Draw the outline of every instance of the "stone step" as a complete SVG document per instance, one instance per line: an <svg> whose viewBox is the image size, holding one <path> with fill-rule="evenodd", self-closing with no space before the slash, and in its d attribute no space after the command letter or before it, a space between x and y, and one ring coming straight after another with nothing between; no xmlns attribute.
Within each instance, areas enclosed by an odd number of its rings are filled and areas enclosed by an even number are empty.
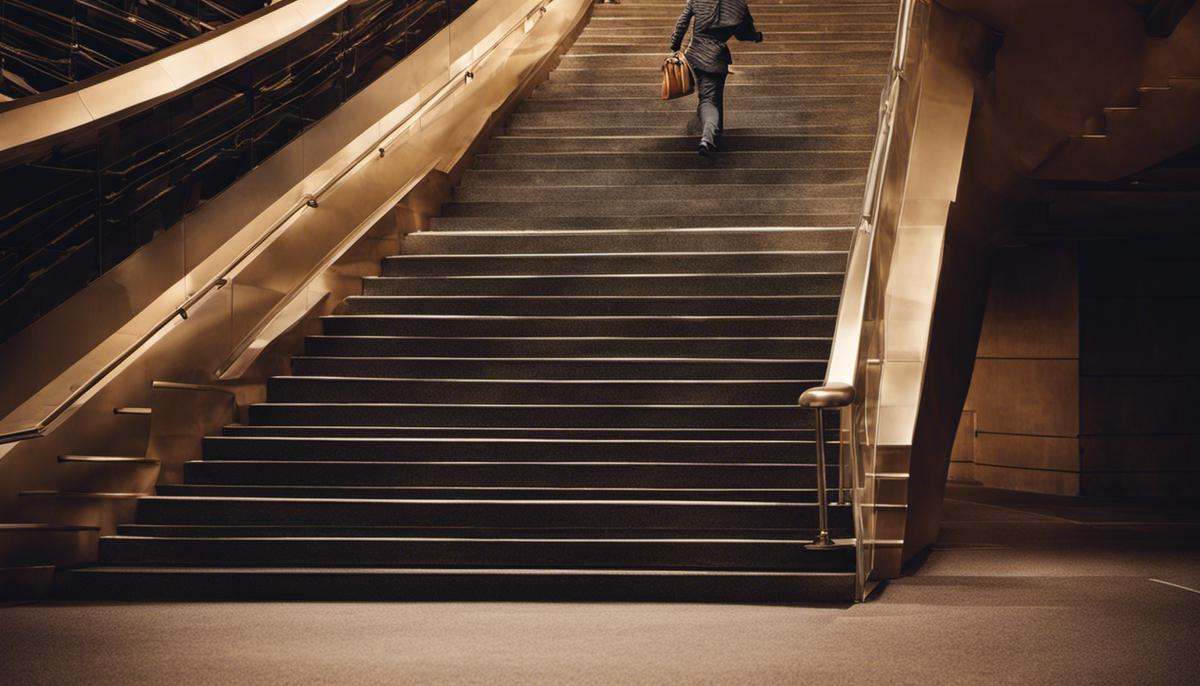
<svg viewBox="0 0 1200 686"><path fill-rule="evenodd" d="M509 123L510 129L546 127L585 129L596 135L597 128L614 125L639 128L646 134L649 127L673 127L686 128L693 109L684 104L672 111L647 103L647 109L627 110L618 112L601 110L557 112L519 112L513 115ZM776 110L742 109L742 103L733 100L725 111L725 125L731 127L787 127L791 126L826 127L829 133L872 134L877 123L878 115L874 107L855 111L800 111L785 108ZM583 70L594 74L596 70Z"/></svg>
<svg viewBox="0 0 1200 686"><path fill-rule="evenodd" d="M810 488L815 485L815 467L809 463L681 462L642 462L456 461L382 462L248 460L220 461L206 459L185 463L187 484L337 487L395 487L414 488L465 485L484 485L496 488L695 489ZM836 468L828 469L832 477Z"/></svg>
<svg viewBox="0 0 1200 686"><path fill-rule="evenodd" d="M396 314L532 316L760 316L836 314L838 306L837 296L622 296L451 296L353 296L345 300L339 314L349 315Z"/></svg>
<svg viewBox="0 0 1200 686"><path fill-rule="evenodd" d="M844 29L856 31L895 31L897 18L894 12L864 13L817 12L807 13L788 12L760 18L755 15L755 27L764 33L764 42L770 39L775 31L825 30L835 34ZM656 15L630 16L594 16L589 26L598 29L662 30L662 42L665 48L678 15L678 11L667 11ZM736 56L736 39L732 49Z"/></svg>
<svg viewBox="0 0 1200 686"><path fill-rule="evenodd" d="M55 566L43 564L20 564L18 565L0 565L0 606L12 603L25 603L41 601L50 597L54 587Z"/></svg>
<svg viewBox="0 0 1200 686"><path fill-rule="evenodd" d="M815 13L825 13L860 14L865 12L876 13L894 13L898 5L894 2L882 2L878 0L870 0L858 2L842 0L823 1L811 0L805 2L794 0L779 3L775 0L754 0L754 17L787 14L807 15ZM594 9L593 17L635 15L662 13L673 18L679 14L682 6L679 2L652 1L636 0L628 3L624 1L616 4L597 4Z"/></svg>
<svg viewBox="0 0 1200 686"><path fill-rule="evenodd" d="M894 9L899 6L895 0L890 0L886 2L882 0L754 0L754 6L764 8L810 8L815 7L828 9L845 8L850 9L860 5L876 5L883 9ZM622 8L643 7L660 7L677 10L682 6L675 0L622 0L616 4L598 4L595 9L599 11L619 12Z"/></svg>
<svg viewBox="0 0 1200 686"><path fill-rule="evenodd" d="M648 86L615 98L531 98L523 102L516 111L520 113L584 112L609 112L617 115L633 112L655 112L690 113L695 111L698 102L695 98L685 97L668 100L661 99L660 90L654 86ZM878 105L878 97L868 94L855 96L845 95L810 96L763 96L739 97L726 93L725 104L728 112L739 110L772 111L788 111L810 113L870 111Z"/></svg>
<svg viewBox="0 0 1200 686"><path fill-rule="evenodd" d="M816 520L816 505L804 503L746 502L539 500L397 500L179 497L175 496L148 496L138 501L138 522L150 524L192 523L216 524L361 525L452 526L463 525L536 528L549 527L581 527L622 528L788 528ZM831 520L838 526L845 527L850 514L846 506L830 507Z"/></svg>
<svg viewBox="0 0 1200 686"><path fill-rule="evenodd" d="M325 376L379 378L441 378L569 380L574 379L660 379L675 380L698 379L795 378L821 378L828 363L824 360L673 359L490 358L334 357L300 357L292 357L292 373L296 376Z"/></svg>
<svg viewBox="0 0 1200 686"><path fill-rule="evenodd" d="M637 274L591 275L484 276L436 277L369 277L363 280L363 295L653 295L658 296L691 295L832 295L840 293L843 277L840 272L779 273L643 275ZM421 334L411 329L392 329L392 335L423 335L458 336L440 322L428 324L433 334ZM474 335L499 336L511 335L489 330ZM579 336L590 335L573 328L579 321L571 323L571 334ZM513 336L535 336L555 334L536 334L523 330ZM610 328L600 335L623 336ZM670 335L681 337L690 335L671 330ZM704 335L719 335L708 329Z"/></svg>
<svg viewBox="0 0 1200 686"><path fill-rule="evenodd" d="M818 47L809 49L735 52L733 69L755 66L768 66L788 68L805 68L815 66L843 66L861 65L874 72L888 65L891 57L891 49L859 49L830 50ZM559 69L660 68L666 50L643 50L636 53L617 54L580 52L576 49L563 55Z"/></svg>
<svg viewBox="0 0 1200 686"><path fill-rule="evenodd" d="M610 427L606 428L572 427L512 427L344 426L285 426L232 424L224 426L220 435L234 437L292 437L397 438L510 438L533 439L578 439L601 440L605 439L674 440L813 440L812 429L786 428L705 428ZM836 431L829 428L827 437L831 443L837 440Z"/></svg>
<svg viewBox="0 0 1200 686"><path fill-rule="evenodd" d="M459 231L450 232L424 231L405 235L401 249L405 255L444 255L514 253L594 253L673 252L683 250L690 252L715 252L769 250L849 250L852 231L844 228L809 228L790 227L775 229L605 231L487 231L481 232Z"/></svg>
<svg viewBox="0 0 1200 686"><path fill-rule="evenodd" d="M315 356L523 357L670 357L715 358L744 357L760 359L828 359L830 337L774 337L770 338L728 337L691 338L666 336L641 338L627 337L436 337L310 336L305 339L305 354Z"/></svg>
<svg viewBox="0 0 1200 686"><path fill-rule="evenodd" d="M823 96L872 97L876 99L872 107L877 108L881 90L878 82L820 83L744 83L735 75L730 76L726 84L725 97L730 101L759 97L819 97ZM550 81L545 82L536 89L531 98L592 98L596 99L617 98L661 98L660 93L653 93L654 86L662 83L651 80L632 83L610 84L565 83ZM696 97L682 98L695 105ZM641 95L650 91L652 95Z"/></svg>
<svg viewBox="0 0 1200 686"><path fill-rule="evenodd" d="M42 565L54 565L69 566L94 561L98 527L93 525L72 525L25 522L0 522L0 567L22 567Z"/></svg>
<svg viewBox="0 0 1200 686"><path fill-rule="evenodd" d="M477 402L454 404L443 401L435 404L405 403L257 403L249 407L249 420L252 425L270 425L384 427L418 426L423 427L523 427L651 428L760 429L813 429L812 412L800 412L793 400L776 406L763 403L744 405L689 404L681 405L598 404L589 400L589 404L492 404ZM813 451L800 448L798 458L791 456L789 460L806 459Z"/></svg>
<svg viewBox="0 0 1200 686"><path fill-rule="evenodd" d="M836 168L858 167L865 168L869 163L871 152L867 150L838 151L789 150L749 151L723 151L715 158L703 158L692 152L572 152L488 153L476 155L474 168L482 170L538 170L561 169L592 171L602 169L642 169L671 170L701 169L707 171L714 169L803 169L826 166ZM693 202L697 198L686 198Z"/></svg>
<svg viewBox="0 0 1200 686"><path fill-rule="evenodd" d="M755 16L760 13L808 12L844 12L849 13L872 12L894 12L898 6L898 2L879 0L754 0ZM682 6L678 1L656 0L624 0L615 4L597 4L594 9L594 16L632 14L659 11L677 15Z"/></svg>
<svg viewBox="0 0 1200 686"><path fill-rule="evenodd" d="M828 198L796 197L716 197L712 196L682 197L671 199L630 199L618 204L602 200L570 200L558 201L552 194L545 200L498 202L479 201L473 202L452 201L441 205L440 217L503 217L507 218L542 217L565 218L604 215L611 217L628 216L638 217L710 212L717 215L740 215L761 214L815 216L839 216L847 219L836 224L845 224L861 208L862 198L852 195L847 188L845 196Z"/></svg>
<svg viewBox="0 0 1200 686"><path fill-rule="evenodd" d="M147 492L153 487L159 475L160 463L159 459L138 456L84 455L60 455L58 459L59 465L57 471L60 488L65 491L80 492L94 491L101 492Z"/></svg>
<svg viewBox="0 0 1200 686"><path fill-rule="evenodd" d="M635 500L729 501L763 500L775 502L816 503L816 490L812 488L785 488L777 484L761 483L742 488L720 486L708 488L625 486L587 486L576 484L564 486L540 486L521 484L501 486L485 482L480 484L417 486L408 485L386 486L281 485L275 484L166 484L158 488L157 495L191 497L230 497L332 499L470 500L480 498L492 500Z"/></svg>
<svg viewBox="0 0 1200 686"><path fill-rule="evenodd" d="M524 186L482 186L474 185L455 189L452 201L463 203L527 203L602 202L626 201L635 196L639 202L654 201L658 202L679 201L679 191L677 186L660 185L645 187L626 185L597 186L575 185L544 188L532 188ZM807 199L858 199L862 186L857 183L840 184L806 184L802 185L782 184L759 185L755 184L731 184L711 185L707 188L714 196L752 200Z"/></svg>
<svg viewBox="0 0 1200 686"><path fill-rule="evenodd" d="M768 84L783 83L793 86L839 84L867 84L881 90L886 82L887 72L887 59L881 65L829 65L807 66L751 65L733 64L727 79L727 87L742 84ZM554 84L612 84L626 86L661 83L661 65L651 62L646 66L632 67L578 68L558 68L549 74L548 82Z"/></svg>
<svg viewBox="0 0 1200 686"><path fill-rule="evenodd" d="M476 202L451 201L442 205L440 219L485 218L511 222L526 219L554 219L565 225L569 219L578 218L590 223L599 217L611 221L625 217L642 221L643 227L649 217L676 217L679 225L659 224L659 228L705 228L695 220L683 221L697 215L714 217L708 227L721 227L726 217L743 217L732 226L758 226L751 217L766 216L802 218L804 222L791 222L782 225L795 225L799 223L810 225L847 226L854 224L862 204L861 197L848 196L837 198L723 198L704 195L698 197L663 200L629 200L615 209L610 201L588 201Z"/></svg>
<svg viewBox="0 0 1200 686"><path fill-rule="evenodd" d="M730 538L810 541L817 534L814 527L766 528L755 529L653 528L620 529L604 528L539 527L533 528L481 526L387 526L260 525L151 524L129 524L120 526L117 535L147 537L192 538L276 538L299 537L324 538L407 538L538 539L681 539ZM850 529L834 529L839 538L850 538Z"/></svg>
<svg viewBox="0 0 1200 686"><path fill-rule="evenodd" d="M696 137L683 135L578 136L498 136L493 138L487 148L487 154L520 153L639 153L645 152L695 153ZM875 137L868 135L842 135L743 136L739 135L726 135L721 138L721 152L805 151L822 153L833 152L857 152L870 151ZM695 103L688 102L687 109L695 108ZM805 190L817 190L811 186Z"/></svg>
<svg viewBox="0 0 1200 686"><path fill-rule="evenodd" d="M802 226L857 226L861 220L861 210L853 212L834 212L767 214L757 212L728 214L718 212L678 214L559 216L494 216L490 215L434 217L430 219L430 228L440 231L469 230L573 230L577 231L593 229L612 230L712 229L789 227ZM673 170L668 173L646 170L646 173L657 174L664 177L687 174ZM511 172L512 177L520 176L522 172ZM857 170L850 170L855 174L864 173ZM771 170L758 170L767 174ZM785 170L776 173L786 175Z"/></svg>
<svg viewBox="0 0 1200 686"><path fill-rule="evenodd" d="M108 492L37 489L20 491L18 507L23 517L36 522L42 522L63 527L80 527L80 530L97 529L101 535L112 533L117 523L131 520L135 500L141 495L137 492Z"/></svg>
<svg viewBox="0 0 1200 686"><path fill-rule="evenodd" d="M700 131L698 121L693 113L684 112L679 116L665 119L656 124L632 125L625 124L621 118L611 118L608 124L582 127L576 125L560 126L551 125L529 126L513 125L511 120L503 130L505 135L550 137L609 136L698 136ZM864 123L865 119L855 122L840 120L815 123L806 121L787 125L740 126L728 111L724 138L748 136L862 135L873 135L876 125Z"/></svg>
<svg viewBox="0 0 1200 686"><path fill-rule="evenodd" d="M804 541L758 539L690 540L666 539L552 539L376 538L152 538L115 536L101 539L100 563L111 565L231 566L265 565L304 567L385 565L403 567L499 566L517 568L566 567L574 569L607 568L662 569L710 569L844 571L853 567L853 547L832 553L806 550Z"/></svg>
<svg viewBox="0 0 1200 686"><path fill-rule="evenodd" d="M752 316L748 315L704 317L671 316L598 317L582 316L522 316L518 317L455 315L334 315L321 318L326 335L364 335L393 336L397 335L546 337L635 336L651 337L664 331L676 336L706 337L738 335L764 337L789 336L829 336L833 333L834 315Z"/></svg>
<svg viewBox="0 0 1200 686"><path fill-rule="evenodd" d="M850 164L840 167L826 164L819 167L784 169L745 169L723 168L673 169L666 173L659 169L620 169L598 170L568 169L523 171L519 170L470 170L463 176L462 187L492 185L496 186L557 187L574 184L600 186L677 187L681 185L705 187L719 185L760 184L855 184L855 195L861 197L868 167L864 164ZM532 224L520 227L531 230L568 228L564 226L543 227ZM431 219L436 230L441 228L440 217ZM696 137L686 137L691 144L695 145ZM807 226L804 224L794 224L790 226Z"/></svg>
<svg viewBox="0 0 1200 686"><path fill-rule="evenodd" d="M702 571L455 568L451 569L410 569L357 567L339 568L215 568L142 566L138 567L99 567L59 573L55 586L61 598L128 600L404 600L446 601L451 600L570 601L815 602L848 603L855 598L855 573L753 572L721 570Z"/></svg>
<svg viewBox="0 0 1200 686"><path fill-rule="evenodd" d="M772 33L771 40L760 43L732 41L731 52L735 57L756 52L780 52L809 49L850 50L871 49L890 53L893 48L894 31L855 31L847 29L834 32L826 31L780 31ZM585 29L570 50L575 52L598 53L608 52L617 54L651 52L657 50L664 56L668 47L664 42L664 32L653 30L637 30ZM684 46L689 41L685 37Z"/></svg>
<svg viewBox="0 0 1200 686"><path fill-rule="evenodd" d="M713 274L729 272L788 273L803 271L833 272L844 268L847 260L845 251L747 251L743 252L639 252L476 254L441 255L433 254L405 254L388 257L382 260L382 277L453 276L535 276L541 274L609 275L614 274Z"/></svg>
<svg viewBox="0 0 1200 686"><path fill-rule="evenodd" d="M677 380L532 380L396 378L281 377L271 377L267 384L267 401L278 403L352 403L404 401L418 403L514 403L547 404L587 402L593 404L702 404L719 405L761 403L782 404L795 401L804 390L820 383L820 379Z"/></svg>

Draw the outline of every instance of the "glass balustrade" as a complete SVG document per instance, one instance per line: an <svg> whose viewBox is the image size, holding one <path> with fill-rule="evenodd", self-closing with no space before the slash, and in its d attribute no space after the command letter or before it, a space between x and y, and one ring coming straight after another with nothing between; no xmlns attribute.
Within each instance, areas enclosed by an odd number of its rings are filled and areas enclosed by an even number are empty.
<svg viewBox="0 0 1200 686"><path fill-rule="evenodd" d="M195 37L271 4L262 0L0 0L0 58L4 65L0 77L0 99L14 99L43 92L94 76Z"/></svg>
<svg viewBox="0 0 1200 686"><path fill-rule="evenodd" d="M308 31L239 67L154 106L97 127L87 127L54 146L0 168L0 341L23 328L227 187L393 66L473 4L473 0L371 0L351 3ZM62 16L86 17L106 37L91 44L106 61L124 55L115 46L137 45L149 52L182 33L230 19L260 3L193 0L170 2L38 2L36 10L27 2L0 0L5 15L4 51L27 35L58 36L67 49L38 53L47 84L74 73L80 53L63 36ZM148 14L154 6L154 29L111 26L95 17L114 17L135 7ZM24 33L10 35L11 17L19 15ZM0 103L0 114L21 104L17 102ZM71 29L81 36L81 20Z"/></svg>

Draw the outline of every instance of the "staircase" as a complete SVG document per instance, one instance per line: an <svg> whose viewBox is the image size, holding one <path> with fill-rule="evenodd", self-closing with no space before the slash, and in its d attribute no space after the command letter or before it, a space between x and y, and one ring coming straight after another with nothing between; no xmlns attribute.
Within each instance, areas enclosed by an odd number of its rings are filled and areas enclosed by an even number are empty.
<svg viewBox="0 0 1200 686"><path fill-rule="evenodd" d="M69 597L151 598L578 599L772 601L850 600L854 592L854 550L808 551L817 523L812 416L795 405L799 393L823 379L852 228L856 223L895 24L896 3L856 0L755 2L753 12L767 42L732 46L736 61L727 92L727 130L715 159L696 156L692 99L658 100L658 68L681 4L626 0L621 5L600 5L569 53L476 160L430 230L411 235L394 257L310 337L290 376L271 379L266 402L249 408L249 422L204 440L202 460L188 464L182 485L163 485L137 503L137 521L100 540L100 565L59 574L58 592ZM835 504L830 513L834 538L854 537L849 507Z"/></svg>
<svg viewBox="0 0 1200 686"><path fill-rule="evenodd" d="M1115 181L1139 172L1200 144L1200 131L1195 123L1200 116L1200 77L1173 77L1161 85L1144 86L1138 89L1137 105L1104 108L1102 116L1092 121L1090 131L1067 141L1034 171L1033 178L1045 181Z"/></svg>

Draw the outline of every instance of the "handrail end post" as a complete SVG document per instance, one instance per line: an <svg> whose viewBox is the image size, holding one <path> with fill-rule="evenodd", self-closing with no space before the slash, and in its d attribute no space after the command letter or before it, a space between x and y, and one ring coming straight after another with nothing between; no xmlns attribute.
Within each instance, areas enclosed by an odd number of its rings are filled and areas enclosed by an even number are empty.
<svg viewBox="0 0 1200 686"><path fill-rule="evenodd" d="M830 550L840 548L831 538L828 513L829 501L827 481L826 451L824 427L824 410L844 407L849 405L854 401L855 393L853 385L842 383L831 383L827 385L808 389L801 394L798 402L801 407L814 410L815 428L817 505L819 522L818 534L812 543L805 546L811 550ZM838 492L840 502L842 498L843 485L839 468Z"/></svg>

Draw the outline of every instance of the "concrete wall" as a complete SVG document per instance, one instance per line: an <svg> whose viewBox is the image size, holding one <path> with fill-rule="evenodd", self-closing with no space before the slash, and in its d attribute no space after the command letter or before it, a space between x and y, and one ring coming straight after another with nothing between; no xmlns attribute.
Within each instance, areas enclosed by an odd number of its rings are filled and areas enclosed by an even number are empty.
<svg viewBox="0 0 1200 686"><path fill-rule="evenodd" d="M1078 254L1074 246L1048 245L1004 249L995 262L974 372L955 449L953 478L963 478L968 464L970 478L992 486L1073 495L1079 491L1080 452Z"/></svg>
<svg viewBox="0 0 1200 686"><path fill-rule="evenodd" d="M1002 488L1071 495L1196 497L1200 483L1200 405L1194 402L1194 388L1200 369L1200 327L1193 321L1200 310L1200 284L1196 240L1167 239L1103 241L1011 247L1002 251L995 266L971 387L952 457L951 478Z"/></svg>
<svg viewBox="0 0 1200 686"><path fill-rule="evenodd" d="M1089 495L1156 495L1196 498L1200 488L1200 405L1197 401L1197 383L1200 379L1200 239L1153 235L1145 239L1082 243L1080 249L1080 337L1081 493Z"/></svg>

